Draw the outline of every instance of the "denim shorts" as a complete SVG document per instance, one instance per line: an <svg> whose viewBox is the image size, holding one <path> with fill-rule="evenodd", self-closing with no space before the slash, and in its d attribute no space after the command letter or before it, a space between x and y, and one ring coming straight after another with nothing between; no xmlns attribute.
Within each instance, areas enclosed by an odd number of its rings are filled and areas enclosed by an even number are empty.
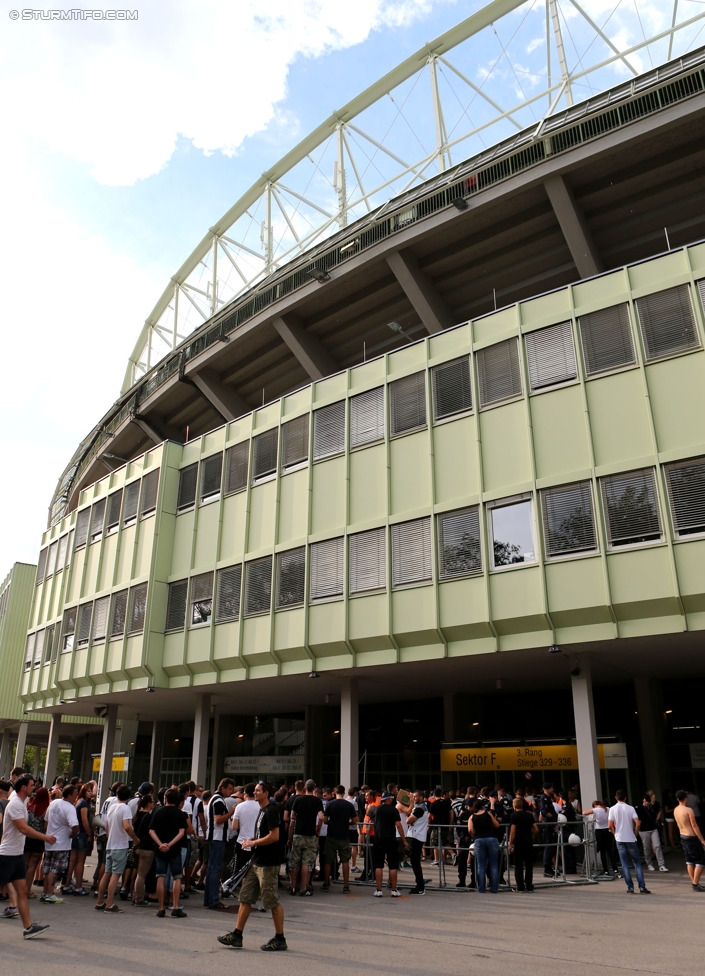
<svg viewBox="0 0 705 976"><path fill-rule="evenodd" d="M705 867L705 851L699 839L694 836L685 836L681 834L680 839L685 857L686 864Z"/></svg>
<svg viewBox="0 0 705 976"><path fill-rule="evenodd" d="M157 850L155 857L156 871L156 877L165 877L170 869L173 880L179 880L182 876L182 852L180 847L173 847L168 854L163 854Z"/></svg>

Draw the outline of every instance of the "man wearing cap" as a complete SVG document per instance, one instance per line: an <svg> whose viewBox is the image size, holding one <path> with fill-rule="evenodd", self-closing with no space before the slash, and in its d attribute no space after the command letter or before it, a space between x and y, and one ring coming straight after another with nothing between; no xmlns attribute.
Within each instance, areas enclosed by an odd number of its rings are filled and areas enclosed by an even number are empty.
<svg viewBox="0 0 705 976"><path fill-rule="evenodd" d="M144 796L153 794L154 790L154 784L146 781L140 785L136 794L128 801L128 806L132 814L133 821L135 818L139 807L140 801Z"/></svg>
<svg viewBox="0 0 705 976"><path fill-rule="evenodd" d="M397 835L401 838L404 848L408 851L408 844L402 828L400 814L393 802L395 797L389 792L385 792L380 799L380 803L375 812L374 823L374 839L372 847L372 860L375 873L376 889L374 893L374 897L382 897L382 886L384 863L386 857L389 873L389 881L392 889L391 893L392 897L399 897L400 893L397 888L398 866L398 852L396 839Z"/></svg>

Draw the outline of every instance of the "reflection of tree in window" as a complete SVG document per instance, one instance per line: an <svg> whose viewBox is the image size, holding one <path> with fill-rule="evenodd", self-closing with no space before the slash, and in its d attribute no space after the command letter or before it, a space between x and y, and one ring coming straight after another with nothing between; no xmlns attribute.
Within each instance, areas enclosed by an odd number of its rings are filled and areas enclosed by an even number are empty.
<svg viewBox="0 0 705 976"><path fill-rule="evenodd" d="M493 543L494 555L494 566L503 566L521 563L525 561L525 557L518 545L504 542L495 539Z"/></svg>
<svg viewBox="0 0 705 976"><path fill-rule="evenodd" d="M198 601L193 604L192 611L192 624L204 623L208 621L212 613L212 600L208 600L206 601Z"/></svg>
<svg viewBox="0 0 705 976"><path fill-rule="evenodd" d="M464 533L458 542L454 544L444 544L443 549L443 565L444 573L448 575L457 575L477 571L480 566L480 546L478 538L472 536L468 533Z"/></svg>
<svg viewBox="0 0 705 976"><path fill-rule="evenodd" d="M660 535L658 528L658 519L655 512L653 503L646 488L637 489L632 485L628 485L617 501L610 500L610 520L612 539L614 545L646 541ZM644 534L637 534L640 530Z"/></svg>
<svg viewBox="0 0 705 976"><path fill-rule="evenodd" d="M514 565L534 561L534 542L532 526L532 510L531 501L527 499L497 506L491 509L493 554L493 563L495 567Z"/></svg>

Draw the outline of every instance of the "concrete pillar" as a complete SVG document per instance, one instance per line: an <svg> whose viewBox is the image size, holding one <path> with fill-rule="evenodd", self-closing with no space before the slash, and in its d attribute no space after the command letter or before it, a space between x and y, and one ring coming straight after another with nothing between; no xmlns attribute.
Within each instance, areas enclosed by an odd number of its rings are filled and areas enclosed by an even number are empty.
<svg viewBox="0 0 705 976"><path fill-rule="evenodd" d="M646 781L646 788L653 789L657 797L661 797L664 789L668 784L668 766L664 733L664 712L661 683L649 677L637 677L635 681L635 689Z"/></svg>
<svg viewBox="0 0 705 976"><path fill-rule="evenodd" d="M200 694L197 699L194 727L191 773L191 779L197 783L205 783L210 723L211 697L209 694Z"/></svg>
<svg viewBox="0 0 705 976"><path fill-rule="evenodd" d="M584 808L590 807L594 799L602 796L593 699L590 660L586 657L581 657L578 664L571 673L571 681L579 767L580 799Z"/></svg>
<svg viewBox="0 0 705 976"><path fill-rule="evenodd" d="M149 781L155 784L157 790L159 787L159 779L161 771L161 766L163 747L163 723L155 721L152 724L152 736L150 753L149 776Z"/></svg>
<svg viewBox="0 0 705 976"><path fill-rule="evenodd" d="M220 741L221 727L221 720L220 715L216 712L214 716L213 725L213 743L210 782L208 787L213 791L215 790L219 781L218 774L222 766L222 749ZM205 779L199 782L205 783Z"/></svg>
<svg viewBox="0 0 705 976"><path fill-rule="evenodd" d="M8 779L10 770L10 760L11 738L10 730L5 728L0 739L0 776Z"/></svg>
<svg viewBox="0 0 705 976"><path fill-rule="evenodd" d="M100 765L100 771L98 777L98 788L96 808L100 810L105 799L107 798L112 780L112 762L115 744L117 720L117 705L108 705L105 710Z"/></svg>
<svg viewBox="0 0 705 976"><path fill-rule="evenodd" d="M16 751L13 766L23 766L24 762L24 756L26 747L28 730L28 723L25 721L20 723L18 731Z"/></svg>
<svg viewBox="0 0 705 976"><path fill-rule="evenodd" d="M357 679L344 679L341 686L340 723L340 782L348 788L355 785L359 785L358 761L359 757L359 695Z"/></svg>
<svg viewBox="0 0 705 976"><path fill-rule="evenodd" d="M60 736L61 716L53 714L51 720L49 731L44 771L44 778L45 784L50 785L56 776L56 769Z"/></svg>

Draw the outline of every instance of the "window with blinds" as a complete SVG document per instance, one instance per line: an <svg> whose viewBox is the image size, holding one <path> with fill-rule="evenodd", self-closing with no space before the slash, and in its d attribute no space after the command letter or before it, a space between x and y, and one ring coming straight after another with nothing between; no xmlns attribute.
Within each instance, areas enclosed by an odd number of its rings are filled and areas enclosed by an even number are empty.
<svg viewBox="0 0 705 976"><path fill-rule="evenodd" d="M441 514L437 515L439 566L440 579L445 579L482 572L479 517L478 505Z"/></svg>
<svg viewBox="0 0 705 976"><path fill-rule="evenodd" d="M91 511L89 507L78 512L75 525L74 549L79 549L86 545Z"/></svg>
<svg viewBox="0 0 705 976"><path fill-rule="evenodd" d="M426 393L425 372L420 372L395 381L389 385L390 405L390 431L392 436L398 435L411 431L422 428L426 425Z"/></svg>
<svg viewBox="0 0 705 976"><path fill-rule="evenodd" d="M44 652L45 638L46 634L44 628L36 633L36 637L32 665L34 667L40 666L42 662Z"/></svg>
<svg viewBox="0 0 705 976"><path fill-rule="evenodd" d="M195 504L197 482L198 464L194 463L181 470L179 477L179 484L177 500L177 512L185 510L191 507Z"/></svg>
<svg viewBox="0 0 705 976"><path fill-rule="evenodd" d="M165 631L179 630L183 630L185 623L186 604L188 591L188 580L184 579L170 583L168 586L168 593L165 626Z"/></svg>
<svg viewBox="0 0 705 976"><path fill-rule="evenodd" d="M56 638L58 637L59 628L58 628L54 624L47 626L45 637L42 664L46 664L55 659Z"/></svg>
<svg viewBox="0 0 705 976"><path fill-rule="evenodd" d="M91 542L97 541L102 536L104 524L107 498L102 498L94 503L91 510L90 535Z"/></svg>
<svg viewBox="0 0 705 976"><path fill-rule="evenodd" d="M223 454L217 454L210 457L206 458L201 462L200 485L200 502L203 503L213 500L220 495L222 474L223 458Z"/></svg>
<svg viewBox="0 0 705 976"><path fill-rule="evenodd" d="M590 376L631 365L636 362L628 305L624 303L580 316L578 320L586 375Z"/></svg>
<svg viewBox="0 0 705 976"><path fill-rule="evenodd" d="M313 415L313 459L317 460L343 452L345 448L345 402L341 401L315 411Z"/></svg>
<svg viewBox="0 0 705 976"><path fill-rule="evenodd" d="M65 610L63 618L62 627L61 647L62 652L67 652L73 649L77 616L77 607L73 607Z"/></svg>
<svg viewBox="0 0 705 976"><path fill-rule="evenodd" d="M107 626L110 597L106 596L95 600L93 611L92 634L92 642L104 641L107 633Z"/></svg>
<svg viewBox="0 0 705 976"><path fill-rule="evenodd" d="M237 565L218 570L217 577L215 621L219 622L239 619L240 612L242 565Z"/></svg>
<svg viewBox="0 0 705 976"><path fill-rule="evenodd" d="M294 419L282 425L282 470L287 471L308 461L309 447L309 414Z"/></svg>
<svg viewBox="0 0 705 976"><path fill-rule="evenodd" d="M339 537L310 545L310 597L312 601L342 596L343 592L344 562L344 539Z"/></svg>
<svg viewBox="0 0 705 976"><path fill-rule="evenodd" d="M79 606L78 611L75 640L76 647L84 646L88 644L90 638L93 607L92 601Z"/></svg>
<svg viewBox="0 0 705 976"><path fill-rule="evenodd" d="M24 670L28 670L32 667L32 663L34 654L34 648L36 640L36 633L32 633L27 636L25 650Z"/></svg>
<svg viewBox="0 0 705 976"><path fill-rule="evenodd" d="M635 303L647 361L683 352L701 345L695 321L688 285L684 284L663 291L636 299Z"/></svg>
<svg viewBox="0 0 705 976"><path fill-rule="evenodd" d="M272 562L271 555L245 564L245 616L269 612L271 608L271 584Z"/></svg>
<svg viewBox="0 0 705 976"><path fill-rule="evenodd" d="M40 550L38 561L36 577L36 585L44 581L47 562L48 548L45 547L44 549Z"/></svg>
<svg viewBox="0 0 705 976"><path fill-rule="evenodd" d="M518 354L517 339L512 338L478 351L476 358L477 362L480 407L486 407L522 395L522 385Z"/></svg>
<svg viewBox="0 0 705 976"><path fill-rule="evenodd" d="M140 518L145 518L156 510L157 497L159 480L159 469L154 469L146 474L142 480L141 487L139 513L140 511Z"/></svg>
<svg viewBox="0 0 705 976"><path fill-rule="evenodd" d="M295 606L303 603L305 595L305 547L300 547L295 549L284 552L278 554L276 560L276 601L275 605L277 609Z"/></svg>
<svg viewBox="0 0 705 976"><path fill-rule="evenodd" d="M436 421L472 410L472 404L469 357L465 356L454 361L437 366L432 369L433 411Z"/></svg>
<svg viewBox="0 0 705 976"><path fill-rule="evenodd" d="M701 457L665 467L669 493L671 514L674 534L678 539L705 532L705 458Z"/></svg>
<svg viewBox="0 0 705 976"><path fill-rule="evenodd" d="M49 547L46 570L46 577L48 578L54 575L58 552L58 542L54 540Z"/></svg>
<svg viewBox="0 0 705 976"><path fill-rule="evenodd" d="M127 589L114 593L111 598L110 619L110 626L109 633L111 638L123 635L125 628L127 611L128 593Z"/></svg>
<svg viewBox="0 0 705 976"><path fill-rule="evenodd" d="M245 441L227 449L225 453L225 494L228 495L246 488L248 479L249 449L249 442Z"/></svg>
<svg viewBox="0 0 705 976"><path fill-rule="evenodd" d="M147 593L147 583L143 583L130 588L129 603L128 626L127 633L132 634L140 632L144 629Z"/></svg>
<svg viewBox="0 0 705 976"><path fill-rule="evenodd" d="M427 517L391 526L392 558L392 586L397 587L430 580L432 579L432 562L430 518Z"/></svg>
<svg viewBox="0 0 705 976"><path fill-rule="evenodd" d="M495 568L535 562L536 558L534 535L532 502L531 497L522 497L509 501L494 502L488 505L488 515L491 544L491 566Z"/></svg>
<svg viewBox="0 0 705 976"><path fill-rule="evenodd" d="M608 542L611 547L621 547L660 539L662 535L654 469L647 468L601 479L601 485Z"/></svg>
<svg viewBox="0 0 705 976"><path fill-rule="evenodd" d="M350 399L350 448L355 448L384 439L385 424L384 403L384 387L379 387L355 396Z"/></svg>
<svg viewBox="0 0 705 976"><path fill-rule="evenodd" d="M277 465L278 430L275 428L253 437L253 485L276 474Z"/></svg>
<svg viewBox="0 0 705 976"><path fill-rule="evenodd" d="M206 623L210 620L213 608L213 572L193 576L190 585L190 625L194 626Z"/></svg>
<svg viewBox="0 0 705 976"><path fill-rule="evenodd" d="M115 532L119 526L122 503L123 490L122 488L108 496L106 527L106 533L111 534Z"/></svg>
<svg viewBox="0 0 705 976"><path fill-rule="evenodd" d="M348 557L349 565L348 590L351 595L357 593L378 590L386 588L386 531L384 527L351 535L349 539L349 546Z"/></svg>
<svg viewBox="0 0 705 976"><path fill-rule="evenodd" d="M583 481L578 483L541 490L541 498L545 548L547 557L557 557L597 549L597 540L594 519L591 482Z"/></svg>
<svg viewBox="0 0 705 976"><path fill-rule="evenodd" d="M577 377L577 368L571 321L566 321L526 334L524 338L527 358L530 390L534 391L573 380Z"/></svg>
<svg viewBox="0 0 705 976"><path fill-rule="evenodd" d="M68 545L68 533L59 538L58 543L58 551L56 561L56 566L55 570L57 573L62 571L65 564Z"/></svg>

